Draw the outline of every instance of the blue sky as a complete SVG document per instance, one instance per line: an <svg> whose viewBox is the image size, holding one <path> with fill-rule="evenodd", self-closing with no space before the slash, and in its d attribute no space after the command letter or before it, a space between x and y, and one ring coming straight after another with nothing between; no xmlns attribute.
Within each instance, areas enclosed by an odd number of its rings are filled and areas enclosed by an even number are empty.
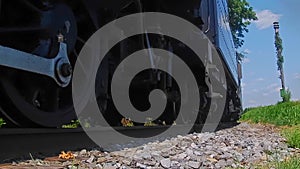
<svg viewBox="0 0 300 169"><path fill-rule="evenodd" d="M247 54L243 64L243 78L242 82L243 90L243 104L244 108L249 107L264 105L274 104L281 100L279 92L281 85L276 63L276 56L274 44L274 31L272 23L275 21L279 21L280 25L280 35L283 41L283 54L285 61L284 66L286 86L291 90L293 100L300 100L300 51L299 53L300 45L300 21L299 17L300 13L300 0L247 0L254 9L258 16L259 20L253 23L249 27L249 33L246 34L244 46L240 50L249 54Z"/></svg>

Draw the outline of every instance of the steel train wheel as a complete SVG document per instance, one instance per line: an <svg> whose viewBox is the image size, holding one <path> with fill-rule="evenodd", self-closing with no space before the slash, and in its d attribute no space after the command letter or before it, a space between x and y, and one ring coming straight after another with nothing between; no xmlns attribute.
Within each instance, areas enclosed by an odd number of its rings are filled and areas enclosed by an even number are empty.
<svg viewBox="0 0 300 169"><path fill-rule="evenodd" d="M72 9L69 4L57 1L47 1L23 0L21 1L2 1L1 5L0 26L0 44L6 46L47 58L53 58L58 53L59 45L57 38L58 33L63 35L68 48L68 54L71 64L74 65L78 54L86 39L79 36L78 26L86 24L78 20L79 16L74 14ZM39 75L9 68L0 67L0 72L1 76L0 81L1 88L0 95L1 93L0 103L3 116L14 125L19 126L35 126L58 127L69 122L77 117L75 116L72 100L71 84L63 88L58 86L53 79ZM84 34L88 37L91 32L87 29Z"/></svg>
<svg viewBox="0 0 300 169"><path fill-rule="evenodd" d="M97 14L87 11L79 1L51 0L22 0L18 1L2 1L1 5L0 26L0 45L6 46L37 55L48 58L52 58L57 54L59 45L57 39L59 33L63 34L68 48L68 54L70 62L74 66L78 54L85 42L103 23L98 23ZM20 126L40 126L57 127L76 118L73 107L72 98L72 90L71 85L64 88L58 86L52 79L35 74L7 68L0 67L0 106L5 117L15 125ZM104 94L97 95L98 103L99 107L105 110L105 112L115 125L120 121L114 116L111 118L113 114L109 111L114 110L111 105L111 101L107 95L106 91L100 91ZM176 118L179 105L179 100L171 102L161 120L168 120L170 125ZM116 16L108 10L107 13L102 13L106 19L100 22L107 22ZM124 14L137 12L134 6L133 9L127 9ZM114 12L119 13L118 17L122 16L122 11L116 10ZM176 94L177 89L169 88L170 96L173 89ZM165 46L158 46L168 50L173 51ZM137 49L138 45L132 48Z"/></svg>

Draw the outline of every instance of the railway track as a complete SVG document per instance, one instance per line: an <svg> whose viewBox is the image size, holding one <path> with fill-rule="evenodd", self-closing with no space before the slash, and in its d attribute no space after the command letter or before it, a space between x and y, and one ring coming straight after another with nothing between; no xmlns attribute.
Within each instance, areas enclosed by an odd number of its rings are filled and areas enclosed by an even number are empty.
<svg viewBox="0 0 300 169"><path fill-rule="evenodd" d="M73 129L60 129L38 128L31 129L29 128L4 128L0 130L0 163L5 163L10 162L14 160L21 160L30 159L32 155L35 158L43 158L48 156L57 155L60 151L65 150L70 150L74 151L82 149L103 149L93 142L81 128ZM119 127L113 128L118 132L137 138L145 138L150 136L155 135L164 131L171 126L156 126L150 127L138 126L133 127ZM137 146L153 140L145 139L141 139L141 142L131 142L125 143L121 140L112 139L110 145L102 145L109 148L104 151L111 151L121 149L127 147L133 146ZM113 138L114 131L104 129L94 131L108 138ZM217 129L218 130L231 127L238 123L220 123ZM191 131L192 132L198 132L202 130L203 125L195 125ZM177 128L179 133L183 129L189 126L180 125L172 126ZM167 139L165 138L155 138L158 139ZM172 138L172 135L168 136Z"/></svg>

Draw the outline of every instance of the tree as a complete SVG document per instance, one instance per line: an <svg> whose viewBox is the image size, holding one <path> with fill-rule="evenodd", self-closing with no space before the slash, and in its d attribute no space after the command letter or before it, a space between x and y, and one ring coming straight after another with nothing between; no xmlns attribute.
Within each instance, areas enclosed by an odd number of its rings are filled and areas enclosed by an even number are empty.
<svg viewBox="0 0 300 169"><path fill-rule="evenodd" d="M229 10L229 22L231 29L232 34L235 47L237 49L243 46L244 42L243 37L244 39L244 33L250 31L246 28L251 24L251 21L257 20L256 14L253 10L253 9L246 0L228 0ZM244 55L240 53L239 54L241 58Z"/></svg>
<svg viewBox="0 0 300 169"><path fill-rule="evenodd" d="M280 73L279 79L281 80L282 87L280 91L280 94L283 100L283 102L289 102L291 97L291 92L285 88L284 76L284 72L283 68L284 58L282 54L283 49L282 40L280 37L279 30L279 22L274 22L275 36L275 45L277 57L277 66Z"/></svg>

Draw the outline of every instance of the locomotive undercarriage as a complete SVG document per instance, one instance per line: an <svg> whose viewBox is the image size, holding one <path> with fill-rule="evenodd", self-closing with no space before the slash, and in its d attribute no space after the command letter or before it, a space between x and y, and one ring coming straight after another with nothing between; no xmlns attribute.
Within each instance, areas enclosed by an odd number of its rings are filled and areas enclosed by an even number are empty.
<svg viewBox="0 0 300 169"><path fill-rule="evenodd" d="M70 83L74 64L83 45L94 32L110 21L128 14L146 11L166 11L170 13L176 13L174 8L155 3L151 4L146 1L135 0L131 1L94 1L90 0L84 1L42 0L38 1L34 0L7 1L2 0L0 12L0 76L0 102L2 116L13 126L37 126L58 127L76 118L72 104L72 87ZM209 63L196 63L190 58L196 58L195 54L183 44L174 39L160 35L146 34L133 37L121 42L109 52L97 74L96 86L95 90L99 107L108 121L112 125L119 125L122 118L114 106L110 92L110 85L112 76L119 63L130 54L138 50L151 47L156 47L173 52L182 58L190 67L197 78L201 99L200 107L197 111L198 115L197 123L204 123L210 106L217 106L210 103L211 97L222 97L215 93L209 91L208 79L206 75L209 70ZM168 100L166 110L155 122L160 123L172 124L177 117L181 99L179 89L174 79L166 73L155 69L141 72L134 79L129 92L132 103L138 110L147 110L150 105L147 99L149 92L155 89L161 89L167 96ZM231 112L236 111L239 105L233 97L238 97L235 93L236 89L231 83L226 109L224 115L223 121L236 120L236 117L231 117ZM194 23L201 27L203 23L199 20L193 22L195 19L190 14L180 13L180 15ZM195 0L183 7L193 9L199 2ZM190 119L181 119L182 123L188 123Z"/></svg>

